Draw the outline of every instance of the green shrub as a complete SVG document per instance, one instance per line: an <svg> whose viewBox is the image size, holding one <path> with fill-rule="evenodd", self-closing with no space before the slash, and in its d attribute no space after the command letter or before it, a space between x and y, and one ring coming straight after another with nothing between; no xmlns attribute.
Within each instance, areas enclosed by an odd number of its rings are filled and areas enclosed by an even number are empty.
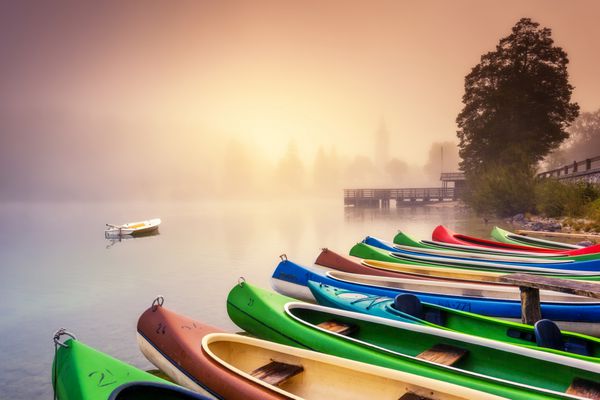
<svg viewBox="0 0 600 400"><path fill-rule="evenodd" d="M492 214L502 216L510 216L522 212L533 211L534 207L534 185L535 183L532 171L516 166L503 166L490 167L485 171L480 172L477 176L469 177L467 184L467 188L462 199L480 214Z"/></svg>
<svg viewBox="0 0 600 400"><path fill-rule="evenodd" d="M552 179L546 179L537 182L535 189L535 195L536 207L539 212L549 217L569 216L574 217L580 217L585 216L594 211L589 209L589 204L600 197L600 190L593 185L583 182L562 182ZM598 209L600 216L600 203Z"/></svg>
<svg viewBox="0 0 600 400"><path fill-rule="evenodd" d="M598 198L588 204L586 208L585 214L586 218L590 219L591 220L595 223L597 228L600 227L600 198ZM600 229L596 229L597 232Z"/></svg>

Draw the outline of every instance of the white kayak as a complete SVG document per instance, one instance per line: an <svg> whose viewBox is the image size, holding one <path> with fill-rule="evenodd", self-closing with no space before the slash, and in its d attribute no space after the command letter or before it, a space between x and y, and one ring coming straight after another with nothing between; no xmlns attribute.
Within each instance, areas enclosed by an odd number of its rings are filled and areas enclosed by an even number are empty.
<svg viewBox="0 0 600 400"><path fill-rule="evenodd" d="M109 228L105 230L105 236L110 237L129 235L133 236L147 234L158 230L159 226L161 222L160 218L149 219L151 220L128 223L121 225L106 224L107 228Z"/></svg>

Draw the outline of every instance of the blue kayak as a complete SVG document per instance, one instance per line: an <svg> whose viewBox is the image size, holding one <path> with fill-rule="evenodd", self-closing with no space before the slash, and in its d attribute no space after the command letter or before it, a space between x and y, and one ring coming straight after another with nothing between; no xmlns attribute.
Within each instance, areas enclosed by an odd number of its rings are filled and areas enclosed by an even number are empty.
<svg viewBox="0 0 600 400"><path fill-rule="evenodd" d="M399 260L399 262L404 261L412 263L441 263L445 265L462 266L509 269L518 270L525 272L535 271L540 272L548 271L555 272L563 272L567 271L571 273L583 272L581 273L600 272L600 259L594 260L577 261L564 259L554 261L543 259L535 262L505 261L499 260L464 257L450 255L436 254L401 249L392 244L370 236L368 236L361 242L366 244L389 252L391 256Z"/></svg>
<svg viewBox="0 0 600 400"><path fill-rule="evenodd" d="M304 267L288 260L284 260L278 264L272 276L272 284L275 290L283 294L300 299L314 301L314 297L308 287L308 280L346 290L349 290L373 295L393 298L402 293L410 293L418 296L421 301L456 309L494 317L509 318L521 318L521 306L518 293L518 289L510 287L479 284L459 284L468 289L455 289L457 283L376 277L330 271L323 271ZM600 302L591 299L569 296L564 299L573 299L568 301L544 301L543 296L541 304L542 317L556 321L595 322L600 322ZM509 289L515 291L515 299L490 298L489 292L497 291L501 294ZM451 294L441 294L441 290L449 287L455 291L461 291L463 295ZM439 285L439 291L435 288Z"/></svg>

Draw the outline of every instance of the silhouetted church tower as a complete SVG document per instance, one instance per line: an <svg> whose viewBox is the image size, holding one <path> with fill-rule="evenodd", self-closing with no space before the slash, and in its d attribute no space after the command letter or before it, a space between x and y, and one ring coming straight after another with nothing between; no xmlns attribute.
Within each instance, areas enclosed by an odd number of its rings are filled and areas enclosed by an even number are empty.
<svg viewBox="0 0 600 400"><path fill-rule="evenodd" d="M384 118L382 116L379 127L375 135L375 147L374 162L377 167L384 169L390 158L389 145L390 147L390 136L386 126Z"/></svg>

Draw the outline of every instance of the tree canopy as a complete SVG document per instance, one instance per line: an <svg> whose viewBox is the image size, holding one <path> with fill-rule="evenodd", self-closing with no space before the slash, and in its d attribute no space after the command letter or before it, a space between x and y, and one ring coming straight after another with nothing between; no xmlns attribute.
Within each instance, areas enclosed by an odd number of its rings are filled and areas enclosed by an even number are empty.
<svg viewBox="0 0 600 400"><path fill-rule="evenodd" d="M512 29L512 33L499 41L496 50L483 55L480 61L465 78L464 107L457 118L461 165L467 176L509 163L518 163L526 167L536 163L568 137L567 129L579 112L579 104L570 102L573 86L569 84L567 68L568 60L566 52L562 48L555 46L549 28L540 28L539 24L528 18L522 18Z"/></svg>

